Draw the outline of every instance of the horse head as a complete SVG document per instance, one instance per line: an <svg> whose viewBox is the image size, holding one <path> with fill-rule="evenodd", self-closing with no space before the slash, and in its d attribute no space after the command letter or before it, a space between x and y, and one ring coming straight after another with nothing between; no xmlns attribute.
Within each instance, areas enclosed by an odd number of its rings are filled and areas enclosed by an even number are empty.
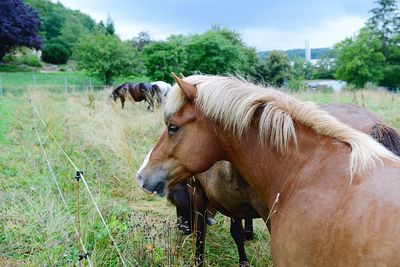
<svg viewBox="0 0 400 267"><path fill-rule="evenodd" d="M222 159L218 135L213 126L212 122L206 119L196 106L195 101L197 94L197 90L195 86L173 75L177 83L168 99L165 108L166 113L165 120L166 127L158 142L148 154L137 173L137 178L139 183L145 191L154 192L161 196L165 195L166 189L168 184L175 184L184 181L193 175L207 170L217 161ZM184 95L184 103L176 110L176 97Z"/></svg>

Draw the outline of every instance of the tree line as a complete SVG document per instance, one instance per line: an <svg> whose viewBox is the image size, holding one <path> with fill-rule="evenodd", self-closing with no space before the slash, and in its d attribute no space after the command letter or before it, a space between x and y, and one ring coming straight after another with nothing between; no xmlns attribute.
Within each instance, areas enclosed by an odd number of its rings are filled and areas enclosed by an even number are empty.
<svg viewBox="0 0 400 267"><path fill-rule="evenodd" d="M289 54L281 51L273 51L266 53L259 53L244 42L240 34L233 30L216 25L203 33L184 35L172 35L163 41L154 40L145 30L130 40L122 41L115 33L114 24L109 16L105 22L96 23L90 16L65 8L62 4L39 0L3 0L0 4L0 58L20 45L43 50L42 60L54 64L64 64L70 59L74 60L79 68L86 70L91 75L99 78L105 83L110 85L117 76L142 75L154 80L163 80L171 83L171 72L181 73L186 76L197 73L210 74L228 74L239 75L251 80L278 86L285 85L296 90L303 87L303 80L335 78L347 81L357 88L362 88L366 82L373 82L378 85L395 88L400 87L400 50L399 46L400 36L399 32L400 18L395 0L375 0L376 7L370 11L371 16L364 27L354 35L335 45L333 49L322 49L314 51L321 57L316 65L305 61L303 57L298 56L301 50L291 50ZM7 28L10 21L27 31L15 41L16 32ZM14 40L9 40L10 36L14 36Z"/></svg>
<svg viewBox="0 0 400 267"><path fill-rule="evenodd" d="M400 15L396 0L375 0L376 7L370 11L371 16L363 28L356 34L352 37L347 38L335 46L336 69L335 73L335 77L349 82L353 84L358 88L362 88L366 82L372 82L385 87L394 88L400 88Z"/></svg>

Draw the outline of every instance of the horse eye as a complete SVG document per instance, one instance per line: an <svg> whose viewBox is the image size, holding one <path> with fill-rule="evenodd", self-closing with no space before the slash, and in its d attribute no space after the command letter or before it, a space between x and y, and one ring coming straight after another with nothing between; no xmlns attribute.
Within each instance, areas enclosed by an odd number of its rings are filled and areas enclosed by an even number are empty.
<svg viewBox="0 0 400 267"><path fill-rule="evenodd" d="M168 127L168 132L171 133L176 133L180 128L179 126L172 124L171 123Z"/></svg>

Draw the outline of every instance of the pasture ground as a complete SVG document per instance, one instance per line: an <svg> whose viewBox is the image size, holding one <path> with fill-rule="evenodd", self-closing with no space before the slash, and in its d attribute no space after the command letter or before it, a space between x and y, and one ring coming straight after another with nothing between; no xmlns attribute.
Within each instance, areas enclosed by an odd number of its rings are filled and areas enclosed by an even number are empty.
<svg viewBox="0 0 400 267"><path fill-rule="evenodd" d="M10 93L14 95L20 95L25 93L29 89L45 89L51 92L58 93L78 91L84 91L91 86L95 88L102 88L106 86L97 78L89 78L86 73L77 71L73 72L64 72L58 71L56 72L0 72L0 85L2 88L4 94ZM143 76L131 76L129 77L121 77L116 79L113 84L116 85L128 81L148 81L149 79Z"/></svg>
<svg viewBox="0 0 400 267"><path fill-rule="evenodd" d="M106 101L110 90L63 93L49 92L46 88L14 93L9 92L0 98L0 265L17 266L74 266L77 262L77 239L71 224L76 221L76 190L75 171L39 122L37 127L72 215L67 212L63 206L43 156L34 128L35 124L31 106L28 100L29 96L44 117L49 129L78 167L82 170L93 194L128 265L133 266L190 266L193 254L193 239L182 236L174 229L175 210L165 199L146 194L137 186L134 175L142 160L164 128L161 111L147 112L145 103L126 103L126 110L121 110L120 104ZM95 266L121 266L120 261L85 189L81 185L82 236ZM385 119L391 125L400 128L400 96L384 92L371 91L356 94L350 93L300 93L298 97L319 103L340 102L362 104ZM206 262L208 266L236 266L238 260L236 248L229 232L229 219L219 215L215 226L209 227L206 242ZM256 240L245 243L251 266L272 266L266 227L260 219L255 221Z"/></svg>

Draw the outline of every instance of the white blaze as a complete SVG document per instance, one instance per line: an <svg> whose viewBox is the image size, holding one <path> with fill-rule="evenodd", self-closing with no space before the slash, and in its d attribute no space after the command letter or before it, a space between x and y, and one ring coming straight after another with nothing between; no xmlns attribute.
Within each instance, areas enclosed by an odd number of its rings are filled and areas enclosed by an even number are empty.
<svg viewBox="0 0 400 267"><path fill-rule="evenodd" d="M137 172L137 174L140 174L147 165L149 161L149 159L151 155L153 148L152 148L146 156L142 164Z"/></svg>

